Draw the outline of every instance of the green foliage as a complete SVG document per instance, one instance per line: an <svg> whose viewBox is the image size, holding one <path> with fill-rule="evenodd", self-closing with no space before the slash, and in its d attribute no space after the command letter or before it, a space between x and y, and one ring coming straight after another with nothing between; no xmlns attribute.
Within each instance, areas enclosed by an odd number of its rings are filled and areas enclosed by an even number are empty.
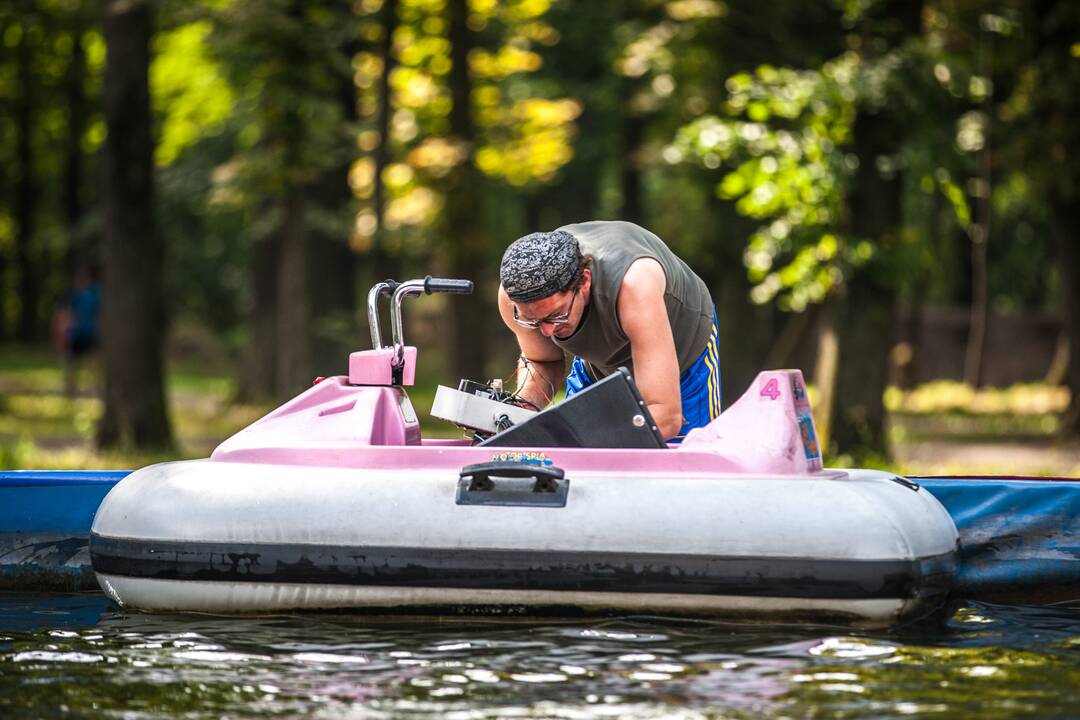
<svg viewBox="0 0 1080 720"><path fill-rule="evenodd" d="M237 0L210 13L214 28L209 37L213 55L222 66L237 98L232 108L238 151L229 170L222 179L223 194L252 211L264 198L281 196L287 189L315 181L326 169L339 165L352 154L352 135L337 93L350 74L349 59L343 50L357 29L349 6L337 2L263 1Z"/></svg>
<svg viewBox="0 0 1080 720"><path fill-rule="evenodd" d="M221 131L232 112L235 101L232 87L225 80L220 63L210 54L207 41L214 26L206 19L184 24L157 34L154 40L154 58L150 72L151 94L160 127L155 154L158 166L169 166L190 146L205 136Z"/></svg>
<svg viewBox="0 0 1080 720"><path fill-rule="evenodd" d="M887 52L848 51L814 68L801 70L764 64L750 71L731 74L724 83L726 94L715 111L682 126L663 153L669 163L691 162L720 174L716 187L719 198L732 201L738 213L760 223L747 239L744 257L755 303L775 302L781 309L798 311L825 298L871 258L885 280L902 290L911 287L951 303L963 298L965 279L940 272L942 259L960 252L972 229L974 196L982 192L975 176L974 155L987 142L988 118L979 108L996 80L980 75L977 51L998 39L1001 54L1011 59L1017 20L997 15L969 15L929 3L924 16L924 34ZM885 178L902 172L906 181L904 225L892 243L852 235L847 200L859 161L852 142L856 112L877 113L879 108L903 120L898 128L899 152L870 159ZM994 192L996 208L1009 221L993 230L1003 237L991 244L992 258L1016 260L1016 232L1038 259L1047 257L1046 240L1034 241L1032 230L1043 215L1039 203L1009 171L998 171ZM994 277L993 293L1002 307L1040 305L1032 286L1048 287L1039 269L1021 261L1032 281L1021 293L1003 276ZM888 22L872 17L878 2L844 4L848 24ZM1005 120L1027 107L1022 97L995 108ZM852 34L848 43L858 47L863 36ZM1031 89L1022 76L1017 87Z"/></svg>
<svg viewBox="0 0 1080 720"><path fill-rule="evenodd" d="M718 197L733 201L739 214L764 222L749 238L743 258L754 286L751 297L759 305L776 299L782 308L800 311L810 302L820 302L850 270L869 259L874 249L843 232L844 198L856 166L846 146L850 143L858 90L854 81L861 61L850 53L814 71L761 66L753 73L739 73L726 80L728 95L723 114L707 115L683 127L665 153L670 162L690 157L708 169L726 168L717 188Z"/></svg>
<svg viewBox="0 0 1080 720"><path fill-rule="evenodd" d="M534 77L544 64L539 50L557 43L560 35L544 19L551 6L550 0L473 1L467 24L476 35L477 47L469 58L473 86L471 111L477 135L473 145L449 134L451 49L445 2L426 0L400 0L398 24L393 37L392 114L388 143L390 162L381 176L389 197L382 216L390 248L400 248L404 239L432 229L442 209L445 179L462 163L471 162L493 183L493 192L501 185L521 189L555 182L558 172L573 156L574 121L582 110L579 101L557 96L557 88ZM355 161L350 179L356 197L364 204L357 217L353 239L354 246L366 251L379 228L373 206L375 159L367 154ZM364 119L372 123L379 103L377 80L385 61L374 49L356 55L357 81ZM376 39L384 30L378 19L381 3L368 4L361 34ZM358 142L363 149L374 150L380 141L376 129L362 131Z"/></svg>

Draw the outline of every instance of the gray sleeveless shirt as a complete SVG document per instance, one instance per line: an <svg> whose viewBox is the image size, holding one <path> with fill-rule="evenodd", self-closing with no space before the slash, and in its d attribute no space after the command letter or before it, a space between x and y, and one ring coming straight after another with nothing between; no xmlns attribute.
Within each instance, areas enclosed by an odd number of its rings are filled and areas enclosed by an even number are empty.
<svg viewBox="0 0 1080 720"><path fill-rule="evenodd" d="M578 241L582 253L593 258L591 267L592 277L589 306L577 330L567 338L551 337L558 347L582 359L591 378L595 381L612 373L621 365L633 371L629 338L622 331L617 312L617 299L623 278L632 263L641 258L652 258L659 262L666 276L665 303L674 338L680 373L690 368L704 351L712 330L714 309L710 294L704 282L653 233L632 223L619 221L594 221L564 226L558 229L571 233Z"/></svg>

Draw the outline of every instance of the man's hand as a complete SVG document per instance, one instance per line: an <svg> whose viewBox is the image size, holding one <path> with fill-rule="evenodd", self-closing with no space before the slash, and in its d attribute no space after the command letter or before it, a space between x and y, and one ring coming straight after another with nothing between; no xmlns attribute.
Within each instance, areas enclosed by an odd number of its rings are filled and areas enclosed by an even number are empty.
<svg viewBox="0 0 1080 720"><path fill-rule="evenodd" d="M665 439L675 438L683 424L680 385L680 373L673 335L664 300L666 277L661 265L653 258L642 258L635 261L627 271L622 282L617 301L618 320L623 331L630 341L635 382L661 433Z"/></svg>
<svg viewBox="0 0 1080 720"><path fill-rule="evenodd" d="M565 354L550 338L544 336L539 330L526 328L517 324L513 318L513 305L505 291L500 287L498 297L499 314L508 328L514 333L520 348L522 361L519 361L517 381L517 395L542 409L549 404L557 392L561 389L565 374Z"/></svg>

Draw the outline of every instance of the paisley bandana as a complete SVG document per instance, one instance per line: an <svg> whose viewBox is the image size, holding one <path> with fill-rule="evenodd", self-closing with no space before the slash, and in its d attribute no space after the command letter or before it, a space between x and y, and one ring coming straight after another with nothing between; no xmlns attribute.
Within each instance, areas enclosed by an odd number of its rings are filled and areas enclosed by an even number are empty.
<svg viewBox="0 0 1080 720"><path fill-rule="evenodd" d="M500 272L501 284L512 302L531 302L548 297L567 288L580 267L580 255L577 239L568 232L558 230L551 232L536 232L518 239L507 248L501 261Z"/></svg>

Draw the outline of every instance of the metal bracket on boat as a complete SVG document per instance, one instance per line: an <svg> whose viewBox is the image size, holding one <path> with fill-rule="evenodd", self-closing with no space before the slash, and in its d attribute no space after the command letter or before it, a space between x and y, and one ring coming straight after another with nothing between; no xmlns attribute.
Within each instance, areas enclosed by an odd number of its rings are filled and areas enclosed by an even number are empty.
<svg viewBox="0 0 1080 720"><path fill-rule="evenodd" d="M554 466L542 466L528 463L506 462L491 462L469 465L463 468L459 477L456 505L516 506L529 507L565 507L570 482L562 469Z"/></svg>
<svg viewBox="0 0 1080 720"><path fill-rule="evenodd" d="M901 476L894 476L889 479L913 491L917 492L921 489L921 485L916 482Z"/></svg>

